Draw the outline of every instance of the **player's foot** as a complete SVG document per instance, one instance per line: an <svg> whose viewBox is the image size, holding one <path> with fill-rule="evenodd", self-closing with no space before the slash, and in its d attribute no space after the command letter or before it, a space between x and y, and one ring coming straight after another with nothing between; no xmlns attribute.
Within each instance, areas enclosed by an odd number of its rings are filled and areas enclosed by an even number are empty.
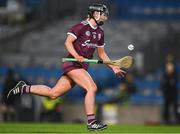
<svg viewBox="0 0 180 134"><path fill-rule="evenodd" d="M97 131L106 129L108 126L105 124L100 123L96 121L93 122L87 125L88 130L93 131Z"/></svg>
<svg viewBox="0 0 180 134"><path fill-rule="evenodd" d="M7 95L7 99L12 96L14 95L18 95L22 94L22 90L24 86L28 86L27 85L24 81L19 81L17 85L12 89L9 91Z"/></svg>

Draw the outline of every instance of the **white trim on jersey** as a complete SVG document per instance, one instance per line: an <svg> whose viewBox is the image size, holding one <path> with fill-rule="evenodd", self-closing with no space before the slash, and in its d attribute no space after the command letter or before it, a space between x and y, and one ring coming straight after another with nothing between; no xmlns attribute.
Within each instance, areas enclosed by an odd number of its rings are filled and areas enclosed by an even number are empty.
<svg viewBox="0 0 180 134"><path fill-rule="evenodd" d="M95 27L87 20L88 23L92 29L97 29L97 27Z"/></svg>
<svg viewBox="0 0 180 134"><path fill-rule="evenodd" d="M107 44L104 43L103 45L99 46L96 47L103 47Z"/></svg>
<svg viewBox="0 0 180 134"><path fill-rule="evenodd" d="M71 35L76 39L77 39L77 36L74 34L69 32L66 34Z"/></svg>
<svg viewBox="0 0 180 134"><path fill-rule="evenodd" d="M85 20L81 22L83 25L88 25L88 20Z"/></svg>

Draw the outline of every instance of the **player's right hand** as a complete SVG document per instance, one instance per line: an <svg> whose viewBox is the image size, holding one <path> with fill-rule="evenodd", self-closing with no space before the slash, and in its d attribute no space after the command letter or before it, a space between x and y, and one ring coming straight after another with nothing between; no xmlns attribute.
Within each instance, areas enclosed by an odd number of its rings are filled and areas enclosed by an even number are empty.
<svg viewBox="0 0 180 134"><path fill-rule="evenodd" d="M86 59L82 56L78 55L79 56L75 56L75 60L76 59L80 62L82 62Z"/></svg>
<svg viewBox="0 0 180 134"><path fill-rule="evenodd" d="M126 72L118 67L117 66L113 66L111 67L114 72L116 75L116 76L121 77L125 77Z"/></svg>

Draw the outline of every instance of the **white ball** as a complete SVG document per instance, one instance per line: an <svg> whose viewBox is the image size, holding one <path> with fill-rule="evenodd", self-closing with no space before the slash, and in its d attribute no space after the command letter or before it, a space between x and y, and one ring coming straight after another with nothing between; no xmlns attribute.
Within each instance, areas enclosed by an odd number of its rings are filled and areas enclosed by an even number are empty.
<svg viewBox="0 0 180 134"><path fill-rule="evenodd" d="M130 44L129 46L128 44L128 48L130 51L134 50L134 45Z"/></svg>

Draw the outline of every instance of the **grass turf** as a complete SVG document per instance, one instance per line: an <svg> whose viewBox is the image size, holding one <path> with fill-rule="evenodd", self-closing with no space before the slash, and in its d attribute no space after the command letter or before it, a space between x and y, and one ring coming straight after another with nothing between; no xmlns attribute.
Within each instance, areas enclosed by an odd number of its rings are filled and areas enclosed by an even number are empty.
<svg viewBox="0 0 180 134"><path fill-rule="evenodd" d="M154 126L136 125L115 125L109 126L107 130L101 131L91 132L86 129L86 125L84 124L64 124L58 123L60 124L48 123L6 123L0 123L0 133L29 133L27 134L34 133L42 133L49 134L47 133L54 134L52 133L68 134L77 133L81 134L90 133L92 134L97 133L105 134L116 133L180 133L180 126Z"/></svg>

